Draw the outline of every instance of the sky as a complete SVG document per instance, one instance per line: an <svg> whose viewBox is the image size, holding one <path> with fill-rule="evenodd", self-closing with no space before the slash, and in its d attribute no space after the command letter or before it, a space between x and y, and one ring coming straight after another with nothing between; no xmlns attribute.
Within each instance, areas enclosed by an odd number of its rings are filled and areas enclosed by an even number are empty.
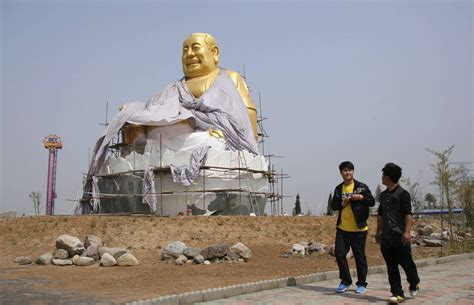
<svg viewBox="0 0 474 305"><path fill-rule="evenodd" d="M30 192L41 191L41 213L45 212L48 153L41 143L48 134L58 134L65 144L58 154L55 214L72 214L74 201L81 194L83 173L87 171L89 154L104 126L106 102L109 104L108 120L117 113L120 105L132 101L144 101L168 84L182 78L181 49L183 40L192 32L212 33L220 46L220 66L244 73L254 101L259 105L260 93L264 126L269 136L265 141L265 153L285 157L272 159L274 166L290 176L284 183L284 210L290 213L294 206L296 194L300 193L303 212L321 213L325 211L328 196L341 181L338 166L341 161L350 160L355 164L355 178L366 183L373 191L380 182L381 168L389 161L402 166L404 176L420 183L421 193L437 192L431 184L434 178L430 165L437 160L425 149L443 150L455 144L451 160L457 162L474 162L473 93L473 1L198 1L3 1L1 5L1 85L0 212L13 209L20 215L34 213Z"/></svg>

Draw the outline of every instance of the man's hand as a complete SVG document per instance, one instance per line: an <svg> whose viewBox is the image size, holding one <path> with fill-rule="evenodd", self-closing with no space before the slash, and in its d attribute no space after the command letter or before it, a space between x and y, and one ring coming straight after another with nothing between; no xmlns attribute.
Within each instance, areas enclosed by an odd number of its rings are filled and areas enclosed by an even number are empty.
<svg viewBox="0 0 474 305"><path fill-rule="evenodd" d="M407 244L406 245L410 244L411 240L411 236L410 232L404 232L402 236L402 240L403 244Z"/></svg>
<svg viewBox="0 0 474 305"><path fill-rule="evenodd" d="M343 199L342 202L342 206L345 207L350 204L350 198L347 198L347 197Z"/></svg>
<svg viewBox="0 0 474 305"><path fill-rule="evenodd" d="M363 200L364 196L361 194L352 194L351 196L351 200L353 200L358 201Z"/></svg>

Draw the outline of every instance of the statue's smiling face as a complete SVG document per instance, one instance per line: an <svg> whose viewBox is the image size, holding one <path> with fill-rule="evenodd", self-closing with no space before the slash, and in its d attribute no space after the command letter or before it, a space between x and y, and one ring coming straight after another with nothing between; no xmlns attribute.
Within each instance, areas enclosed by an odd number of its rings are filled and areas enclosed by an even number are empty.
<svg viewBox="0 0 474 305"><path fill-rule="evenodd" d="M182 60L183 70L184 75L187 79L206 75L214 71L217 67L216 63L218 56L218 47L214 45L210 47L206 44L205 40L205 36L197 35L192 35L184 41L183 46Z"/></svg>

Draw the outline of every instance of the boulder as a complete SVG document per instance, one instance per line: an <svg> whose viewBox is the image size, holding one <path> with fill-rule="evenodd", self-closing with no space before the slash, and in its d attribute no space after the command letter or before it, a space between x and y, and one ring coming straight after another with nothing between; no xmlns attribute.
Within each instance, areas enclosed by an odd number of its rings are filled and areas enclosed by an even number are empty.
<svg viewBox="0 0 474 305"><path fill-rule="evenodd" d="M325 249L324 248L318 251L317 250L317 254L321 255L326 253Z"/></svg>
<svg viewBox="0 0 474 305"><path fill-rule="evenodd" d="M461 237L466 237L466 232L464 231L460 231L456 233L458 234L457 235Z"/></svg>
<svg viewBox="0 0 474 305"><path fill-rule="evenodd" d="M185 243L184 243L180 241L175 241L166 245L161 254L161 258L162 260L171 259L176 259L181 255L182 255L185 249L188 248Z"/></svg>
<svg viewBox="0 0 474 305"><path fill-rule="evenodd" d="M431 239L426 239L422 242L424 242L425 246L432 247L440 247L442 246L442 242L441 240Z"/></svg>
<svg viewBox="0 0 474 305"><path fill-rule="evenodd" d="M70 257L72 257L76 254L82 254L85 250L85 249L82 243L78 238L68 235L60 235L56 241L56 248L59 249L64 249L68 251Z"/></svg>
<svg viewBox="0 0 474 305"><path fill-rule="evenodd" d="M108 267L115 266L116 264L116 260L112 255L108 253L103 253L105 254L101 256L100 263L101 266Z"/></svg>
<svg viewBox="0 0 474 305"><path fill-rule="evenodd" d="M239 261L237 260L241 257L239 255L231 250L229 250L226 255L225 257L227 260L234 261Z"/></svg>
<svg viewBox="0 0 474 305"><path fill-rule="evenodd" d="M16 257L14 261L20 265L27 265L32 263L32 258L29 256L18 256L20 257Z"/></svg>
<svg viewBox="0 0 474 305"><path fill-rule="evenodd" d="M242 243L239 242L231 247L230 250L231 250L237 254L242 258L245 260L249 260L252 256L252 253L250 249Z"/></svg>
<svg viewBox="0 0 474 305"><path fill-rule="evenodd" d="M201 254L201 250L200 248L188 247L185 250L184 248L183 255L185 255L188 259L192 259Z"/></svg>
<svg viewBox="0 0 474 305"><path fill-rule="evenodd" d="M186 263L187 261L187 257L185 255L181 255L176 259L175 264L178 265L182 265Z"/></svg>
<svg viewBox="0 0 474 305"><path fill-rule="evenodd" d="M53 258L53 254L48 252L38 257L35 261L36 264L41 265L47 265L51 264Z"/></svg>
<svg viewBox="0 0 474 305"><path fill-rule="evenodd" d="M327 251L330 255L335 256L335 246L333 245L331 246L330 246L326 249L326 253Z"/></svg>
<svg viewBox="0 0 474 305"><path fill-rule="evenodd" d="M414 241L414 245L415 244L418 246L425 246L424 240L426 239L422 238L420 238L419 236L417 237L413 240L412 239L412 244Z"/></svg>
<svg viewBox="0 0 474 305"><path fill-rule="evenodd" d="M442 236L442 234L440 233L432 233L431 235L430 233L429 239L441 240Z"/></svg>
<svg viewBox="0 0 474 305"><path fill-rule="evenodd" d="M310 244L309 243L305 241L301 241L299 242L298 243L298 244L304 246L302 247L306 247Z"/></svg>
<svg viewBox="0 0 474 305"><path fill-rule="evenodd" d="M86 266L93 265L95 263L95 259L90 257L79 257L75 263L75 265L80 266Z"/></svg>
<svg viewBox="0 0 474 305"><path fill-rule="evenodd" d="M69 254L67 250L63 249L56 249L54 254L54 258L61 259L67 259L69 256Z"/></svg>
<svg viewBox="0 0 474 305"><path fill-rule="evenodd" d="M300 252L305 250L305 246L298 243L299 244L293 244L292 249L293 251Z"/></svg>
<svg viewBox="0 0 474 305"><path fill-rule="evenodd" d="M98 250L98 246L96 245L91 245L86 248L85 255L88 257L90 257L97 261L100 259L99 253Z"/></svg>
<svg viewBox="0 0 474 305"><path fill-rule="evenodd" d="M203 256L201 255L199 255L197 256L193 259L193 262L196 264L202 264L205 260Z"/></svg>
<svg viewBox="0 0 474 305"><path fill-rule="evenodd" d="M324 251L324 249L326 246L325 244L319 243L312 243L305 248L308 253L310 253L320 251Z"/></svg>
<svg viewBox="0 0 474 305"><path fill-rule="evenodd" d="M87 235L84 244L84 246L86 249L91 246L95 246L98 248L102 247L103 245L102 239L94 235Z"/></svg>
<svg viewBox="0 0 474 305"><path fill-rule="evenodd" d="M68 259L53 259L52 262L54 265L60 266L64 266L73 265L73 264L72 260Z"/></svg>
<svg viewBox="0 0 474 305"><path fill-rule="evenodd" d="M351 248L347 254L346 253L346 258L349 259L353 257L353 252Z"/></svg>
<svg viewBox="0 0 474 305"><path fill-rule="evenodd" d="M417 232L419 235L430 236L434 231L434 230L433 226L430 225L426 225L426 226L418 228L417 227Z"/></svg>
<svg viewBox="0 0 474 305"><path fill-rule="evenodd" d="M101 258L105 253L107 253L113 256L116 260L121 256L129 252L128 251L128 250L123 248L115 247L101 247L97 249Z"/></svg>
<svg viewBox="0 0 474 305"><path fill-rule="evenodd" d="M135 257L135 256L130 253L126 253L122 255L117 259L117 263L115 263L119 266L135 266L139 264L138 260Z"/></svg>
<svg viewBox="0 0 474 305"><path fill-rule="evenodd" d="M72 260L73 264L76 265L77 265L77 263L81 256L78 255L74 255L71 260Z"/></svg>
<svg viewBox="0 0 474 305"><path fill-rule="evenodd" d="M227 253L231 247L227 244L216 244L218 245L213 245L203 249L200 254L207 260L211 259L224 257Z"/></svg>
<svg viewBox="0 0 474 305"><path fill-rule="evenodd" d="M203 264L206 265L210 265L211 264L209 260L204 260Z"/></svg>
<svg viewBox="0 0 474 305"><path fill-rule="evenodd" d="M329 249L326 250L330 255L335 256L335 247L334 245L327 248ZM346 258L349 259L353 257L353 254L352 249L349 249L348 253L346 254Z"/></svg>
<svg viewBox="0 0 474 305"><path fill-rule="evenodd" d="M441 239L445 241L449 241L450 238L449 233L448 231L443 231L441 234Z"/></svg>

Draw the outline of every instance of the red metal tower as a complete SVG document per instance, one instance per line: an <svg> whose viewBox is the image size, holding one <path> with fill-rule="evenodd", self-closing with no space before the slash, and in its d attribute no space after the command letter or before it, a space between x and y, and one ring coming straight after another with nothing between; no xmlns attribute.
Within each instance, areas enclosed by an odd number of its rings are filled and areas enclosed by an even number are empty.
<svg viewBox="0 0 474 305"><path fill-rule="evenodd" d="M61 138L56 135L49 134L43 141L44 147L49 150L48 175L47 186L46 215L54 215L54 204L56 196L55 188L56 184L56 177L57 155L57 150L62 148L62 142Z"/></svg>

